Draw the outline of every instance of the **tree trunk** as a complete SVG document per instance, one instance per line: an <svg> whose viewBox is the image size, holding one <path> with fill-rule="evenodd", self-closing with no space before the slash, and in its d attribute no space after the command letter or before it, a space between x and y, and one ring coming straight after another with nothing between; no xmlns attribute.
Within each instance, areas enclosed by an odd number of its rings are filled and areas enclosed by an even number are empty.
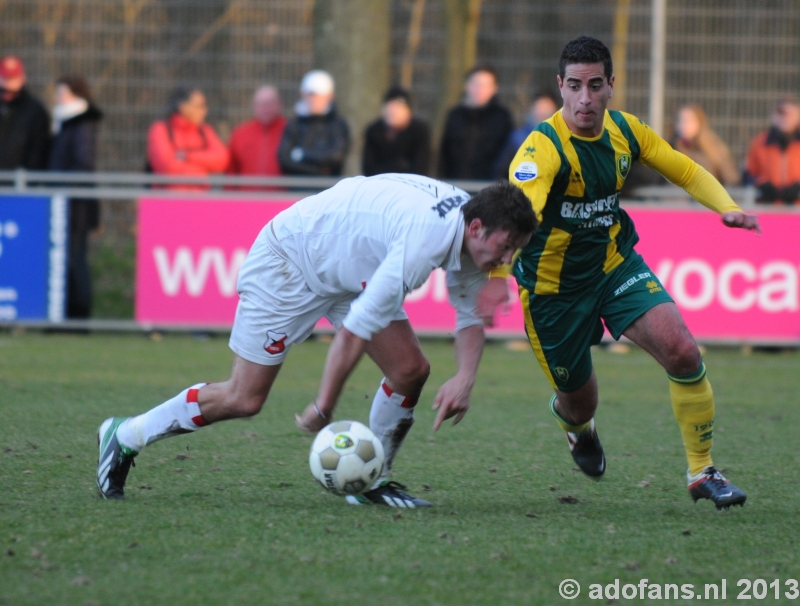
<svg viewBox="0 0 800 606"><path fill-rule="evenodd" d="M481 0L444 0L445 28L446 37L441 70L438 107L433 128L434 146L437 150L448 109L458 102L463 89L463 79L466 72L475 65L477 54L477 35L480 19Z"/></svg>
<svg viewBox="0 0 800 606"><path fill-rule="evenodd" d="M345 165L345 175L361 174L361 153L365 126L379 115L382 97L389 84L390 65L391 19L389 2L376 2L372 0L322 0L315 2L313 16L315 67L329 71L336 82L336 109L347 121L350 127L352 146Z"/></svg>

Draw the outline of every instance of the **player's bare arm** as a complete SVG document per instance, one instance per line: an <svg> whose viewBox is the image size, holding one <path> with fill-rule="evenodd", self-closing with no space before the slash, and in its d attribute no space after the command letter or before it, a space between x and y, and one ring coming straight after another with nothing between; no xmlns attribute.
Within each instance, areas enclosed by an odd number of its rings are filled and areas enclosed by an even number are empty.
<svg viewBox="0 0 800 606"><path fill-rule="evenodd" d="M324 368L318 395L315 401L307 406L302 415L296 415L296 423L298 428L309 433L315 433L327 425L332 418L334 410L344 384L346 380L359 361L367 346L368 341L358 336L343 327L337 332L328 352Z"/></svg>
<svg viewBox="0 0 800 606"><path fill-rule="evenodd" d="M482 327L475 325L464 328L456 333L455 346L455 353L458 370L455 376L442 385L434 400L433 409L438 411L434 422L433 429L438 430L444 420L454 417L453 425L458 424L469 409L471 393L474 384L484 345L484 332Z"/></svg>
<svg viewBox="0 0 800 606"><path fill-rule="evenodd" d="M494 317L497 309L503 306L507 306L510 301L507 279L503 277L490 277L482 288L478 294L477 304L478 314L483 321L485 326L491 327L494 326Z"/></svg>
<svg viewBox="0 0 800 606"><path fill-rule="evenodd" d="M514 237L507 233L495 233L483 238L485 250L482 254L489 259L481 269L491 272L511 263L517 250L525 247L530 241L532 234L524 234ZM485 326L493 326L496 310L502 305L508 305L510 298L508 292L508 286L505 278L495 277L488 280L478 293L477 304L478 314Z"/></svg>

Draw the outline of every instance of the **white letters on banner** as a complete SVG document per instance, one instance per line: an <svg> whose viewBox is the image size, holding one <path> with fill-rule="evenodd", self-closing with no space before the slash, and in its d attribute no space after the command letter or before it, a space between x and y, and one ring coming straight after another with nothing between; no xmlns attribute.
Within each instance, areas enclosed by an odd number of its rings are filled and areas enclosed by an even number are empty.
<svg viewBox="0 0 800 606"><path fill-rule="evenodd" d="M201 249L195 264L192 252L188 247L180 247L175 251L175 255L171 263L167 250L163 247L157 246L152 250L163 292L168 296L173 297L179 293L182 284L185 284L186 293L193 297L199 297L204 293L210 269L214 269L217 284L220 294L227 297L236 296L236 283L239 271L245 259L247 252L244 248L237 248L232 253L230 263L226 262L226 256L222 248L210 247Z"/></svg>
<svg viewBox="0 0 800 606"><path fill-rule="evenodd" d="M726 310L733 312L744 312L754 307L768 313L791 312L800 310L800 293L798 289L800 282L800 268L787 261L781 260L771 261L758 267L750 261L739 259L730 260L716 269L703 259L686 259L676 263L670 259L662 259L657 266L656 273L674 299L678 307L692 311L704 309L715 301Z"/></svg>

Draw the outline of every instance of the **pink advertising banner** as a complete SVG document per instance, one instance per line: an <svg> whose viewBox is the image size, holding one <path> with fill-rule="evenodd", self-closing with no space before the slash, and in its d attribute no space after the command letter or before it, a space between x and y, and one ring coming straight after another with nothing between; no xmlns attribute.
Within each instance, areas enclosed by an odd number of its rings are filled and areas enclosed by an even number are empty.
<svg viewBox="0 0 800 606"><path fill-rule="evenodd" d="M641 239L636 248L666 287L680 309L689 328L696 338L710 340L800 342L800 213L758 212L763 235L723 227L719 215L702 209L688 210L629 209Z"/></svg>
<svg viewBox="0 0 800 606"><path fill-rule="evenodd" d="M236 281L239 270L251 245L262 228L278 213L292 204L294 200L280 200L267 202L233 201L177 200L146 198L139 200L138 209L135 315L137 322L148 323L201 325L232 325L237 303Z"/></svg>
<svg viewBox="0 0 800 606"><path fill-rule="evenodd" d="M718 216L708 211L633 208L629 210L642 239L637 248L673 296L694 335L702 340L800 342L800 213L761 213L763 237L723 227ZM236 276L248 250L261 228L276 214L291 205L292 201L182 201L147 198L139 201L136 295L136 319L141 323L231 326L237 302ZM422 332L452 333L455 315L448 303L444 272L436 270L421 288L407 295L405 307L414 328ZM521 305L512 283L510 308L499 317L494 332L524 335Z"/></svg>

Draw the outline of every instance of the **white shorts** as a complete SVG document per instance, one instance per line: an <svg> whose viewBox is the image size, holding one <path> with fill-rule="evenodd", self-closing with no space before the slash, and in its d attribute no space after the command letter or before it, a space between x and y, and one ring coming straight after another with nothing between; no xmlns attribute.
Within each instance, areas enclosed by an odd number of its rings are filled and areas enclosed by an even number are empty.
<svg viewBox="0 0 800 606"><path fill-rule="evenodd" d="M299 267L287 257L278 244L269 224L259 234L239 272L237 287L240 298L228 346L237 354L248 361L263 365L277 365L283 362L292 344L302 342L308 338L319 320L324 317L338 330L358 294L349 292L331 296L320 296L310 290ZM408 319L402 307L394 320Z"/></svg>

